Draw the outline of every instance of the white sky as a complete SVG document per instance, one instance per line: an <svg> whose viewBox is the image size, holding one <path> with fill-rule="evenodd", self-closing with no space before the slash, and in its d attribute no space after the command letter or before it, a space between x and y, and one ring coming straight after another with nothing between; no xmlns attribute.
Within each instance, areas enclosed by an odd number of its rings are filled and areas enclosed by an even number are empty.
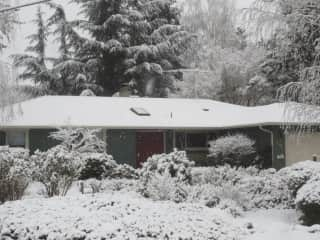
<svg viewBox="0 0 320 240"><path fill-rule="evenodd" d="M25 8L19 11L19 15L20 21L25 23L19 26L15 35L16 36L14 40L9 46L3 53L0 60L7 62L11 62L11 59L8 57L12 54L23 53L28 43L26 36L30 35L30 34L34 33L34 27L32 23L30 23L35 17L37 6L33 6L31 7ZM65 0L52 0L55 2L64 5L67 13L68 18L71 20L76 18L78 13L77 6L68 4L69 1ZM254 0L235 0L237 4L238 8L244 8L249 6ZM50 56L55 55L57 50L54 44L50 43L47 50L47 55ZM33 0L20 0L21 4L35 1ZM47 11L46 7L42 10Z"/></svg>

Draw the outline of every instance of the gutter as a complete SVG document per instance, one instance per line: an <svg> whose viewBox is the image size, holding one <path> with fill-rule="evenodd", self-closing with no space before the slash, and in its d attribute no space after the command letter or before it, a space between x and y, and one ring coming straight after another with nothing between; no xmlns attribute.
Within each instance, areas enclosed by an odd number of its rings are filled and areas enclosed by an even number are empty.
<svg viewBox="0 0 320 240"><path fill-rule="evenodd" d="M274 134L271 130L264 128L261 124L259 127L260 130L266 133L270 134L271 141L272 155L272 168L274 165Z"/></svg>

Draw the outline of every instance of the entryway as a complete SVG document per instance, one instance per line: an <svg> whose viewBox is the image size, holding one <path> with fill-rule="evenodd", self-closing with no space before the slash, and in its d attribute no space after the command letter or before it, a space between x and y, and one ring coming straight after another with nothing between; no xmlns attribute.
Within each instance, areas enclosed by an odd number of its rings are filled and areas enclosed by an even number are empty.
<svg viewBox="0 0 320 240"><path fill-rule="evenodd" d="M137 132L136 151L137 155L136 160L137 158L137 167L141 167L143 162L145 162L148 158L149 157L155 154L160 154L164 152L164 133L162 132Z"/></svg>

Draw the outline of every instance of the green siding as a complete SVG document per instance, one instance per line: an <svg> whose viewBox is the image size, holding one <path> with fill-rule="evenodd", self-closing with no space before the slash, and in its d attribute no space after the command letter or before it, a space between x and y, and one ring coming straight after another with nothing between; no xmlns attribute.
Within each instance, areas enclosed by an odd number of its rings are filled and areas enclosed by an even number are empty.
<svg viewBox="0 0 320 240"><path fill-rule="evenodd" d="M46 151L51 148L57 145L59 142L49 137L51 133L57 131L54 129L31 129L29 132L29 142L30 152L33 153L37 150L44 151Z"/></svg>
<svg viewBox="0 0 320 240"><path fill-rule="evenodd" d="M134 167L136 167L136 135L135 131L129 130L108 130L107 133L107 152L112 155L117 163L130 165Z"/></svg>
<svg viewBox="0 0 320 240"><path fill-rule="evenodd" d="M5 132L1 131L0 132L0 146L2 146L6 145L6 136Z"/></svg>

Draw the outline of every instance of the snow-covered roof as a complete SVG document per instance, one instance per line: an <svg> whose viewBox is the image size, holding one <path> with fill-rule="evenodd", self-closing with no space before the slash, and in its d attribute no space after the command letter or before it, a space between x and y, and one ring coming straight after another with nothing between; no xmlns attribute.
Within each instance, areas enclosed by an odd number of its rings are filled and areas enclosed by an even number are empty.
<svg viewBox="0 0 320 240"><path fill-rule="evenodd" d="M280 125L286 122L290 124L300 124L302 121L295 117L286 118L284 113L286 108L285 104L274 104L257 107L246 107L209 100L191 99L168 99L146 98L95 97L55 96L46 96L22 102L14 107L22 111L13 119L0 125L4 128L44 128L67 127L88 127L116 129L199 129L232 128L250 126ZM138 115L136 111L144 111L149 114ZM316 124L320 123L314 119L309 123Z"/></svg>

